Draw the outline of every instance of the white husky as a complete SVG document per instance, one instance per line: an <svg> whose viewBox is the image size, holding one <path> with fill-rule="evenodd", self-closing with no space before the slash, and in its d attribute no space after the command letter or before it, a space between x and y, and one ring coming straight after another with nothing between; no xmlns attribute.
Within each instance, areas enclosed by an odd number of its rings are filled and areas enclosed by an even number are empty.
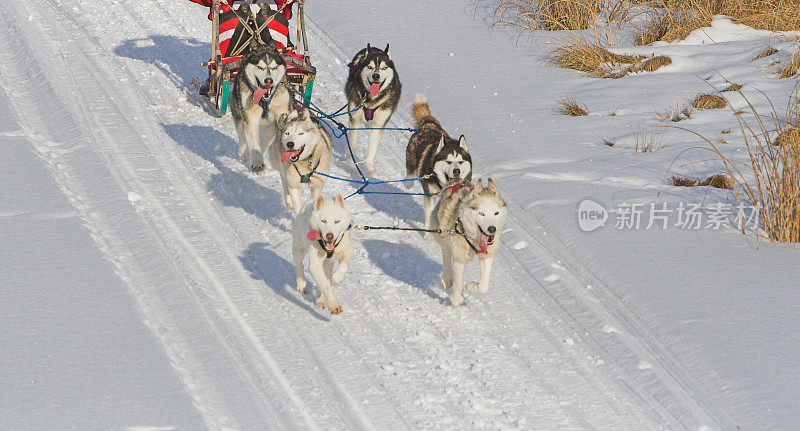
<svg viewBox="0 0 800 431"><path fill-rule="evenodd" d="M477 256L480 261L480 283L471 282L466 285L466 293L487 293L492 265L498 246L498 239L507 215L507 205L501 197L493 180L489 178L487 187L483 189L482 180L478 179L474 187L466 181L457 179L450 182L442 191L435 210L436 217L432 221L432 227L447 232L436 237L442 249L443 259L443 271L440 285L446 290L451 289L450 298L452 306L456 307L463 303L465 290L464 273L466 264Z"/></svg>
<svg viewBox="0 0 800 431"><path fill-rule="evenodd" d="M278 171L281 177L287 208L297 213L300 209L302 203L301 196L301 186L305 183L311 188L312 203L320 196L324 181L323 177L314 172L329 174L332 154L332 143L330 135L323 129L321 125L311 118L306 108L291 110L289 114L281 116L278 125L279 136L270 144L270 165Z"/></svg>
<svg viewBox="0 0 800 431"><path fill-rule="evenodd" d="M316 284L316 305L323 309L328 308L333 315L339 315L343 311L333 291L333 287L343 281L352 257L352 246L350 228L350 218L340 194L334 199L326 200L322 195L314 202L305 205L293 222L292 234L293 242L293 256L296 273L297 290L304 294L307 293L303 262L304 256L309 254L309 270ZM334 272L334 260L339 261Z"/></svg>

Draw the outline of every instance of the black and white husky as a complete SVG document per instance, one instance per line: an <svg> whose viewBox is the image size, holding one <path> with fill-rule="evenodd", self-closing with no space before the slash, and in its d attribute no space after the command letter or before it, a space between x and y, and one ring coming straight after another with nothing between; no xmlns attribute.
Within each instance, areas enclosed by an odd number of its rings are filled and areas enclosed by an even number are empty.
<svg viewBox="0 0 800 431"><path fill-rule="evenodd" d="M235 79L231 100L231 112L239 137L239 157L254 173L264 170L264 159L267 149L276 136L278 121L283 114L288 114L291 98L285 84L286 78L285 62L272 42L264 46L258 47L242 59L239 72Z"/></svg>
<svg viewBox="0 0 800 431"><path fill-rule="evenodd" d="M463 135L457 140L451 138L430 112L426 97L422 95L416 95L413 106L413 114L418 131L411 136L406 151L406 164L407 178L420 177L424 192L429 195L424 198L425 224L429 229L431 222L431 215L436 201L434 195L440 192L452 180L464 180L471 183L472 175L472 161L466 145L466 141ZM408 189L413 186L413 182L409 181L404 183ZM433 239L432 234L426 234L426 239Z"/></svg>
<svg viewBox="0 0 800 431"><path fill-rule="evenodd" d="M396 108L401 94L401 84L393 62L389 55L389 45L383 50L371 47L368 43L366 48L357 53L349 65L350 71L346 84L345 91L348 102L349 118L349 127L353 128L362 127L381 128L385 127ZM365 162L365 166L372 174L375 170L374 164L379 144L383 135L384 130L370 130L369 145ZM356 151L358 144L358 130L351 130L348 136L352 149Z"/></svg>

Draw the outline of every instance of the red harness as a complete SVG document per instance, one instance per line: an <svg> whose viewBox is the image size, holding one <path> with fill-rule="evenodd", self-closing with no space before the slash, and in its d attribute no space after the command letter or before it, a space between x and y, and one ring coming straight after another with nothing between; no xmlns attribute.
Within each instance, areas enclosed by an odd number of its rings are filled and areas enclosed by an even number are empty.
<svg viewBox="0 0 800 431"><path fill-rule="evenodd" d="M456 193L459 189L463 187L467 187L467 184L463 182L459 182L445 188L444 190L450 190L450 194L451 196ZM472 191L474 187L469 187L469 190Z"/></svg>

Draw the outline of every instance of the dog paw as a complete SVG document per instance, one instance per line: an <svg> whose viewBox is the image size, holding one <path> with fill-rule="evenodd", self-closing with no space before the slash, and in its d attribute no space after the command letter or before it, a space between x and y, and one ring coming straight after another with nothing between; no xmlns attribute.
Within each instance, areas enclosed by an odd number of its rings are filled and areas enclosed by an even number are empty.
<svg viewBox="0 0 800 431"><path fill-rule="evenodd" d="M448 282L443 279L440 279L440 284L443 289L443 290L448 291L452 286L452 281Z"/></svg>
<svg viewBox="0 0 800 431"><path fill-rule="evenodd" d="M254 164L250 166L250 168L253 173L258 173L256 174L263 172L265 168L265 165L262 163L258 164Z"/></svg>
<svg viewBox="0 0 800 431"><path fill-rule="evenodd" d="M451 294L450 297L452 307L455 308L461 305L464 301L464 297L461 295L455 295Z"/></svg>
<svg viewBox="0 0 800 431"><path fill-rule="evenodd" d="M305 281L301 282L298 282L297 285L297 291L304 295L308 293L307 286L305 282Z"/></svg>
<svg viewBox="0 0 800 431"><path fill-rule="evenodd" d="M330 310L331 315L337 315L341 314L343 310L342 309L341 305L337 304L333 304L335 305L331 305Z"/></svg>
<svg viewBox="0 0 800 431"><path fill-rule="evenodd" d="M318 298L316 302L317 307L318 307L323 310L327 308L327 303L324 299L320 298Z"/></svg>
<svg viewBox="0 0 800 431"><path fill-rule="evenodd" d="M435 239L434 233L428 232L424 234L423 238L428 241L434 241Z"/></svg>
<svg viewBox="0 0 800 431"><path fill-rule="evenodd" d="M478 293L479 291L479 284L473 281L466 284L465 291L468 293Z"/></svg>

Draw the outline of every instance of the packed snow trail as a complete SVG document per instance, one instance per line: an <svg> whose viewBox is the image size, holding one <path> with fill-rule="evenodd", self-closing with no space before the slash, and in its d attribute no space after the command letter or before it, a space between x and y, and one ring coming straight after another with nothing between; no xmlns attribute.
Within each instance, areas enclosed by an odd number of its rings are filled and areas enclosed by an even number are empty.
<svg viewBox="0 0 800 431"><path fill-rule="evenodd" d="M25 4L5 2L0 7L4 29L0 80L38 154L54 168L52 173L141 307L142 317L160 340L185 388L210 429L462 429L477 428L532 429L691 429L714 421L656 362L652 378L636 381L614 362L640 344L633 339L619 352L604 351L589 334L575 333L587 319L542 294L549 285L538 266L550 255L531 240L527 252L506 250L498 261L489 295L470 298L462 309L453 310L438 286L440 256L436 246L408 233L365 233L356 235L354 263L337 293L345 314L332 318L295 290L289 233L290 215L283 206L278 176L273 172L253 176L236 158L234 132L229 120L211 118L194 95L190 80L207 54L208 25L200 8L163 0L90 4L76 0L48 0ZM347 58L317 27L310 25L312 58L319 71L315 93L323 107L339 107ZM347 202L355 223L420 224L422 210L418 199L357 196ZM402 177L399 161L407 135L387 132L377 167L389 177ZM337 141L333 173L347 176L355 172ZM527 238L512 218L506 246ZM325 193L352 191L347 185L329 181ZM397 112L398 126L408 121L408 114Z"/></svg>

